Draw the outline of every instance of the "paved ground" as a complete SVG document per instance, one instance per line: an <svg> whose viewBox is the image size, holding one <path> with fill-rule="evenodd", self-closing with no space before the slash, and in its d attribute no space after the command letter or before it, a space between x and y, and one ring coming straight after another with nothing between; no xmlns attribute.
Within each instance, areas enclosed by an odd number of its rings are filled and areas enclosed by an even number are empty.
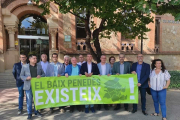
<svg viewBox="0 0 180 120"><path fill-rule="evenodd" d="M41 118L37 118L37 117L33 115L33 119L40 120L160 120L162 119L161 116L157 117L152 116L148 115L149 116L144 116L141 112L140 107L140 103L138 106L138 112L134 114L132 114L129 112L124 111L123 107L121 110L117 111L113 111L113 107L111 107L109 111L105 111L103 108L101 111L98 111L94 114L91 113L87 114L83 113L85 112L80 112L76 111L73 113L69 113L68 108L67 111L64 113L60 113L58 109L51 115L48 114L48 109L44 109L46 110L42 111L43 117ZM26 106L24 106L24 114L19 116L17 114L17 110L18 106L17 105L18 98L17 97L18 93L16 88L11 88L13 89L0 89L0 120L25 120L27 119ZM168 120L180 120L180 90L176 90L172 91L172 90L167 92L167 116ZM151 96L147 95L147 113L150 114L153 112L154 112L153 102ZM130 105L129 108L130 111L132 109L132 105Z"/></svg>

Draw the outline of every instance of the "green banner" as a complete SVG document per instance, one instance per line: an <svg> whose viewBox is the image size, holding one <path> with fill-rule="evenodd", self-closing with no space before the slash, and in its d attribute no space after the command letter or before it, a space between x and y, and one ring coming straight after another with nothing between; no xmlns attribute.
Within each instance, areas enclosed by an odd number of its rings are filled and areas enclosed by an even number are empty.
<svg viewBox="0 0 180 120"><path fill-rule="evenodd" d="M138 103L138 96L137 75L130 74L127 74L123 75L117 75L105 76L107 75L102 76L94 75L90 77L82 76L69 76L67 79L65 76L57 77L43 77L38 79L34 77L31 81L31 85L35 106L37 110L40 109L54 107L73 105L97 104L106 104L127 103Z"/></svg>

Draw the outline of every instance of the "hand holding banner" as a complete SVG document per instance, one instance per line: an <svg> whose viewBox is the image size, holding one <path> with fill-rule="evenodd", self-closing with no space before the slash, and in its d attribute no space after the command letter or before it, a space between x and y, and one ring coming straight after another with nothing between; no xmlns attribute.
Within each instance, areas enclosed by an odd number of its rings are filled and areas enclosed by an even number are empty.
<svg viewBox="0 0 180 120"><path fill-rule="evenodd" d="M98 104L106 104L127 103L138 103L138 88L137 75L131 74L127 74L123 75L117 75L105 76L107 75L102 76L94 75L90 77L82 76L69 76L68 78L64 76L58 77L43 77L38 79L34 77L31 81L31 85L33 96L34 102L37 110L40 109L46 108L63 106L72 105Z"/></svg>

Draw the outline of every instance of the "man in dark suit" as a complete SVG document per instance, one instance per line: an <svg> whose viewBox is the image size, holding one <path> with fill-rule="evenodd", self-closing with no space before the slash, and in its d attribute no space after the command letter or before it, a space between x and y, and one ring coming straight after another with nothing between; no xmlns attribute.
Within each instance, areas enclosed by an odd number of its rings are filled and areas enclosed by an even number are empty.
<svg viewBox="0 0 180 120"><path fill-rule="evenodd" d="M134 63L133 63L131 71L132 74L137 74L138 80L138 85L141 97L141 101L142 113L145 115L149 115L145 112L146 108L146 90L148 87L148 80L150 72L150 65L146 63L143 62L143 56L142 54L138 54L137 57L138 62ZM132 113L138 112L137 111L137 104L133 104L133 108Z"/></svg>
<svg viewBox="0 0 180 120"><path fill-rule="evenodd" d="M129 62L125 62L124 59L125 59L125 55L121 53L120 55L119 53L119 59L120 61L119 62L115 62L113 66L112 72L115 76L115 73L117 75L122 74L126 74L130 73L130 63ZM117 105L114 110L119 110L121 106L119 105L121 104L117 104ZM128 111L128 104L124 104L125 110Z"/></svg>
<svg viewBox="0 0 180 120"><path fill-rule="evenodd" d="M91 54L87 54L87 62L86 62L82 64L80 72L81 74L86 76L87 77L91 77L93 75L99 75L100 74L97 64L93 63L92 60L92 55ZM89 113L89 105L85 105L85 113ZM91 111L94 113L95 113L94 105L92 103L90 106Z"/></svg>
<svg viewBox="0 0 180 120"><path fill-rule="evenodd" d="M16 81L16 85L18 89L19 93L19 102L18 115L22 114L23 108L23 104L24 94L23 85L24 87L24 82L20 77L20 76L22 65L26 64L26 59L27 59L26 55L22 54L20 54L20 62L19 63L15 63L13 67L13 71L12 72L14 77Z"/></svg>

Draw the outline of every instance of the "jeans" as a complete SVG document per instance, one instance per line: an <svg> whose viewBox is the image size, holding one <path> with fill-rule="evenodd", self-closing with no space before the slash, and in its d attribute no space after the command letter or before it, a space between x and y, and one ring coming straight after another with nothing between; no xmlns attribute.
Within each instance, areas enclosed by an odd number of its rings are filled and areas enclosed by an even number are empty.
<svg viewBox="0 0 180 120"><path fill-rule="evenodd" d="M94 107L94 104L89 105L85 105L85 108L88 108L90 106L90 107Z"/></svg>
<svg viewBox="0 0 180 120"><path fill-rule="evenodd" d="M26 96L27 110L28 114L32 114L32 103L33 99L32 90L30 89L28 90L26 90ZM34 104L34 112L35 114L39 111L36 111L35 106Z"/></svg>
<svg viewBox="0 0 180 120"><path fill-rule="evenodd" d="M158 115L159 113L159 103L160 105L163 119L164 118L166 118L166 89L164 89L160 91L156 91L152 89L151 88L151 92L154 103L155 111Z"/></svg>
<svg viewBox="0 0 180 120"><path fill-rule="evenodd" d="M19 108L17 109L22 110L23 110L23 104L24 96L24 92L23 88L24 84L22 84L19 88L18 86L19 96L19 102L18 100L19 104Z"/></svg>
<svg viewBox="0 0 180 120"><path fill-rule="evenodd" d="M141 107L142 111L145 111L146 109L146 88L143 88L139 87L139 89L141 97ZM133 110L137 110L137 104L133 104Z"/></svg>

